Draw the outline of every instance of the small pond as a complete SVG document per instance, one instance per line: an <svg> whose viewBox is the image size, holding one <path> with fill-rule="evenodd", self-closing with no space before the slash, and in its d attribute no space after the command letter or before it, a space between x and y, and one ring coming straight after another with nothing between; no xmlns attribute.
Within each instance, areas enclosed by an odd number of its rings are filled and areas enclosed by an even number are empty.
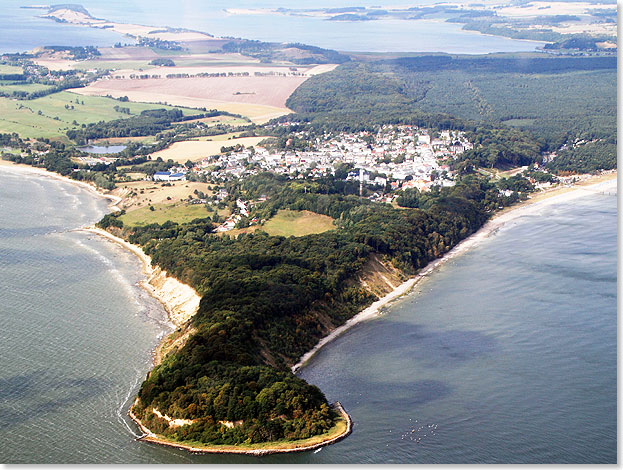
<svg viewBox="0 0 623 470"><path fill-rule="evenodd" d="M127 146L123 145L119 145L103 146L91 145L93 146L88 146L80 147L77 149L88 153L99 154L111 154L118 153L124 150Z"/></svg>

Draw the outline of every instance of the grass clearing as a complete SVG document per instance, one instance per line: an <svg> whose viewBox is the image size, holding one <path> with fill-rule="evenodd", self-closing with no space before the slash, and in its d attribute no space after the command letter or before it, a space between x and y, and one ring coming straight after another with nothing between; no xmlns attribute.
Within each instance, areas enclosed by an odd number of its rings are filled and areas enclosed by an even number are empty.
<svg viewBox="0 0 623 470"><path fill-rule="evenodd" d="M22 74L23 72L23 68L19 66L14 66L10 65L0 64L0 74Z"/></svg>
<svg viewBox="0 0 623 470"><path fill-rule="evenodd" d="M336 228L331 217L308 211L279 210L277 214L270 219L262 226L253 226L242 229L236 229L222 233L234 237L241 233L251 233L257 230L261 230L266 232L270 235L287 237L294 236L298 237L313 234L322 233Z"/></svg>
<svg viewBox="0 0 623 470"><path fill-rule="evenodd" d="M21 92L30 93L45 90L52 88L51 86L41 84L33 83L21 83L9 82L8 84L0 83L0 92L8 93L17 92Z"/></svg>
<svg viewBox="0 0 623 470"><path fill-rule="evenodd" d="M312 234L322 233L336 228L331 217L308 211L302 211L280 210L277 214L270 219L264 224L263 229L271 235L290 237L288 236L302 236Z"/></svg>
<svg viewBox="0 0 623 470"><path fill-rule="evenodd" d="M123 207L128 211L150 205L162 204L169 205L179 203L191 196L195 197L194 191L201 192L207 195L212 195L211 187L208 183L180 181L176 182L171 182L169 186L164 186L164 183L143 180L121 183L118 184L118 188L113 191L114 194L124 198Z"/></svg>
<svg viewBox="0 0 623 470"><path fill-rule="evenodd" d="M204 204L191 205L186 203L179 203L175 204L155 204L151 207L155 209L152 211L149 206L130 211L120 217L124 225L133 226L141 226L155 223L162 224L168 221L180 223L190 222L195 219L208 217L209 215Z"/></svg>

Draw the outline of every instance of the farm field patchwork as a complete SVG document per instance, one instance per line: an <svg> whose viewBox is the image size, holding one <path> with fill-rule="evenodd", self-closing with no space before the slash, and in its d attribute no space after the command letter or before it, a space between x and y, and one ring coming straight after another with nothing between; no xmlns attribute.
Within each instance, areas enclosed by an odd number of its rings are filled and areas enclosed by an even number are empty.
<svg viewBox="0 0 623 470"><path fill-rule="evenodd" d="M306 80L306 77L290 76L269 76L263 77L249 76L247 77L216 77L166 78L142 80L124 79L100 80L83 88L71 90L81 95L100 96L110 95L117 98L125 95L133 101L148 102L165 102L172 105L194 107L205 107L209 109L217 109L248 117L255 122L264 122L291 112L285 105L286 100L297 87Z"/></svg>
<svg viewBox="0 0 623 470"><path fill-rule="evenodd" d="M82 96L65 91L30 100L16 100L5 98L0 98L0 132L17 132L22 138L42 138L63 137L68 129L77 128L78 124L127 118L149 109L174 109L174 107L150 103L130 102L120 102L111 98L101 97ZM131 114L120 113L114 109L115 105L121 108L129 108ZM202 111L191 109L183 109L184 114L189 115L198 114Z"/></svg>

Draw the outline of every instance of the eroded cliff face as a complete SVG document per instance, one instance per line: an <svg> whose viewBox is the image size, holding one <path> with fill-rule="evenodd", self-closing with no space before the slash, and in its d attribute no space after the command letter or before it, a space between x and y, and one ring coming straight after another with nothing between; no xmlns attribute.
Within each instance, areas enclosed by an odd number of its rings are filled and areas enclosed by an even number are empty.
<svg viewBox="0 0 623 470"><path fill-rule="evenodd" d="M154 352L154 366L159 365L167 355L177 351L183 347L187 341L196 331L188 321L198 312L200 298L199 294L191 287L170 276L158 266L151 266L151 270L146 281L143 281L143 287L162 303L167 311L171 321L178 329L163 339Z"/></svg>
<svg viewBox="0 0 623 470"><path fill-rule="evenodd" d="M172 322L178 327L180 327L196 314L199 306L200 298L199 294L191 287L168 275L166 271L155 265L151 270L145 283L145 287L164 305Z"/></svg>
<svg viewBox="0 0 623 470"><path fill-rule="evenodd" d="M406 276L400 271L392 265L390 261L385 259L377 254L372 254L364 267L358 277L358 282L367 290L379 298L383 297L391 292L406 280Z"/></svg>

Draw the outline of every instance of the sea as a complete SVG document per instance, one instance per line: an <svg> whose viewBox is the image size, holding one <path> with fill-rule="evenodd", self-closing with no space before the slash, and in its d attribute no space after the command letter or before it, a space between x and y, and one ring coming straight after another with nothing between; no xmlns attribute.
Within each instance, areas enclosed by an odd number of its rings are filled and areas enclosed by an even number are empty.
<svg viewBox="0 0 623 470"><path fill-rule="evenodd" d="M108 201L79 186L32 172L0 165L0 463L429 463L617 463L617 200L612 194L588 193L581 198L544 207L508 223L471 250L447 262L377 318L361 323L322 349L298 374L321 388L330 401L340 401L354 419L353 435L318 452L262 457L196 455L135 440L140 430L126 417L130 405L151 366L153 349L172 329L163 307L137 285L144 276L135 255L80 228L98 221L108 210ZM450 23L390 22L336 23L310 18L269 15L226 15L223 8L256 8L251 0L237 2L186 0L178 2L82 0L94 16L146 24L182 26L221 35L275 41L295 41L342 50L451 52L482 53L512 50L533 50L538 43L508 40L466 32ZM112 32L61 24L36 17L41 11L18 8L27 2L3 0L0 52L18 52L42 45L108 45L127 40ZM261 7L289 7L285 1L273 1ZM318 6L315 1L296 2L301 8ZM346 6L345 2L327 2L326 6Z"/></svg>
<svg viewBox="0 0 623 470"><path fill-rule="evenodd" d="M359 324L319 351L298 374L321 388L330 401L340 401L354 420L353 435L318 452L261 457L196 455L135 440L140 431L125 415L151 365L153 347L172 329L161 306L137 285L143 277L138 259L118 246L79 228L97 221L107 210L107 201L76 184L0 165L0 355L0 463L427 463L617 463L617 202L614 194L589 193L574 200L550 205L508 222L468 252L449 260L415 287L412 293L385 309L379 317Z"/></svg>
<svg viewBox="0 0 623 470"><path fill-rule="evenodd" d="M343 0L320 3L315 0L303 0L293 3L286 0L271 0L267 1L247 0L228 1L224 0L181 0L173 2L169 0L79 0L93 16L119 22L130 22L148 25L182 27L197 30L224 37L239 37L263 41L296 42L342 51L359 52L440 52L474 54L500 52L533 51L545 43L496 37L463 30L460 24L448 23L441 19L411 20L384 20L356 22L328 21L318 17L252 13L234 14L226 13L226 9L252 10L286 8L308 9L313 8L354 6ZM3 0L0 18L3 27L0 33L0 53L19 52L46 45L84 45L111 46L117 42L130 43L134 41L111 31L58 23L40 17L45 10L19 8L33 4L25 0ZM391 1L391 6L422 6L434 4L436 0ZM357 6L379 6L376 0L357 0Z"/></svg>

